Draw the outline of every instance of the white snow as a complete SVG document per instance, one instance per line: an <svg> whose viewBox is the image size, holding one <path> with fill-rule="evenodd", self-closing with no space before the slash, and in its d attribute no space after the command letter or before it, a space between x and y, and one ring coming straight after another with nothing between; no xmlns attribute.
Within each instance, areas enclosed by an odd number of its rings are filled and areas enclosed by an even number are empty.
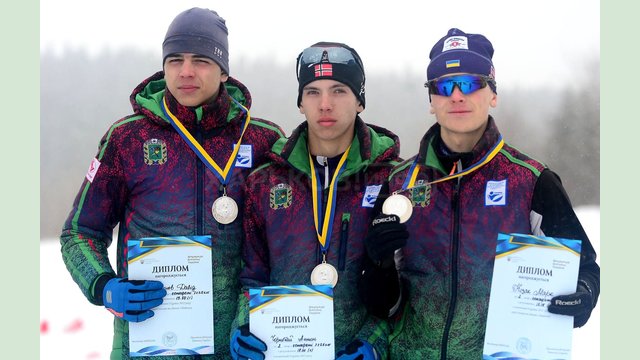
<svg viewBox="0 0 640 360"><path fill-rule="evenodd" d="M64 266L58 240L50 239L41 242L40 253L40 359L94 360L109 359L112 337L112 315L103 308L90 304L84 297ZM573 359L588 360L600 359L600 300L588 323L582 328L574 329L573 346L572 353ZM577 208L576 211L599 257L600 253L600 208L595 206ZM115 245L109 249L113 264L115 260Z"/></svg>

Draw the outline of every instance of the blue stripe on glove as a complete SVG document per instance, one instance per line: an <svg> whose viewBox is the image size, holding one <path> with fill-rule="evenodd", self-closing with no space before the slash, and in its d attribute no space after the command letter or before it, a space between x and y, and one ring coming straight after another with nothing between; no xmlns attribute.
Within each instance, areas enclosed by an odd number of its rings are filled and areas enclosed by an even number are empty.
<svg viewBox="0 0 640 360"><path fill-rule="evenodd" d="M231 358L234 360L243 360L247 359L256 360L264 360L264 351L267 351L267 344L266 344L256 336L249 331L249 324L245 324L234 330L232 335L230 344L231 348Z"/></svg>
<svg viewBox="0 0 640 360"><path fill-rule="evenodd" d="M103 298L104 306L112 313L116 316L127 321L134 322L141 322L153 316L154 312L150 310L162 304L163 298L167 293L161 282L150 280L129 280L126 278L112 278L106 284L103 290Z"/></svg>
<svg viewBox="0 0 640 360"><path fill-rule="evenodd" d="M255 360L262 360L265 358L264 351L268 350L265 343L250 332L248 324L245 324L234 330L230 342L230 348L232 359L237 360L244 360L248 359Z"/></svg>
<svg viewBox="0 0 640 360"><path fill-rule="evenodd" d="M377 354L375 350L371 344L364 340L356 339L336 353L336 360L377 360L378 358Z"/></svg>

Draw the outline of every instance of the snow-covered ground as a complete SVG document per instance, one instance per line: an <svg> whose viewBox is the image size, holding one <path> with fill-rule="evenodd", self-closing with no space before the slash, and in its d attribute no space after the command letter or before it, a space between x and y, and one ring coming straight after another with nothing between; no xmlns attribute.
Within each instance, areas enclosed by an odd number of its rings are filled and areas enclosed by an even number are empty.
<svg viewBox="0 0 640 360"><path fill-rule="evenodd" d="M51 239L41 242L40 253L40 359L64 360L108 360L112 339L112 315L102 307L91 305L84 297L77 286L72 280L62 261L58 240ZM572 359L586 360L600 360L600 300L588 323L582 328L574 329ZM600 207L583 207L575 209L597 252L600 257ZM115 249L111 246L110 253ZM111 259L115 259L112 253Z"/></svg>

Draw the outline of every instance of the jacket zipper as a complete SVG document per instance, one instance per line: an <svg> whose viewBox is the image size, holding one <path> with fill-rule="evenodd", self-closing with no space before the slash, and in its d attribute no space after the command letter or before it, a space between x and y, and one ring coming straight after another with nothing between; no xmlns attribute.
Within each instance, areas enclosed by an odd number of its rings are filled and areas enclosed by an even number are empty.
<svg viewBox="0 0 640 360"><path fill-rule="evenodd" d="M330 182L329 177L329 166L327 157L322 157L322 161L324 168L324 181L323 188L326 189L329 187Z"/></svg>
<svg viewBox="0 0 640 360"><path fill-rule="evenodd" d="M342 213L341 234L341 238L339 256L338 270L344 271L345 267L347 247L348 237L348 231L350 219L350 213Z"/></svg>
<svg viewBox="0 0 640 360"><path fill-rule="evenodd" d="M330 192L326 191L329 185L328 178L328 174L329 170L327 158L322 156L316 156L316 161L323 166L324 178L324 182L322 183L323 203L319 210L324 214L326 209L325 210L325 206L327 205L329 193ZM317 264L321 263L323 259L322 252L322 246L318 241L318 250L316 262ZM322 227L322 224L318 224L319 227ZM327 241L331 241L331 239L326 239Z"/></svg>
<svg viewBox="0 0 640 360"><path fill-rule="evenodd" d="M451 295L451 299L448 311L441 344L441 359L446 360L447 354L449 335L455 311L457 300L458 274L457 270L458 266L459 234L460 211L459 206L459 192L461 180L462 177L458 177L454 187L452 200L453 220L452 242L451 255L451 285L450 289ZM461 162L459 159L458 164L458 171L462 170Z"/></svg>

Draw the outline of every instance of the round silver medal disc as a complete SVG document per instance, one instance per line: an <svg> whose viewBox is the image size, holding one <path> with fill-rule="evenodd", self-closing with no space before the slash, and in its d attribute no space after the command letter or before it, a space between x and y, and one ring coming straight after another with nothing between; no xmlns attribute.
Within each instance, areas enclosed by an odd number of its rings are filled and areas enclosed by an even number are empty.
<svg viewBox="0 0 640 360"><path fill-rule="evenodd" d="M212 206L212 214L215 219L218 223L224 224L228 224L234 221L238 214L238 207L235 201L230 197L226 196L222 196L215 200Z"/></svg>
<svg viewBox="0 0 640 360"><path fill-rule="evenodd" d="M314 268L311 274L311 283L314 285L330 285L334 288L337 283L338 279L338 274L336 269L331 265L327 263L321 263Z"/></svg>
<svg viewBox="0 0 640 360"><path fill-rule="evenodd" d="M408 198L403 195L397 194L393 194L386 199L383 204L382 211L384 214L391 215L397 215L400 219L400 223L404 223L409 219L412 214L413 206L412 202Z"/></svg>

